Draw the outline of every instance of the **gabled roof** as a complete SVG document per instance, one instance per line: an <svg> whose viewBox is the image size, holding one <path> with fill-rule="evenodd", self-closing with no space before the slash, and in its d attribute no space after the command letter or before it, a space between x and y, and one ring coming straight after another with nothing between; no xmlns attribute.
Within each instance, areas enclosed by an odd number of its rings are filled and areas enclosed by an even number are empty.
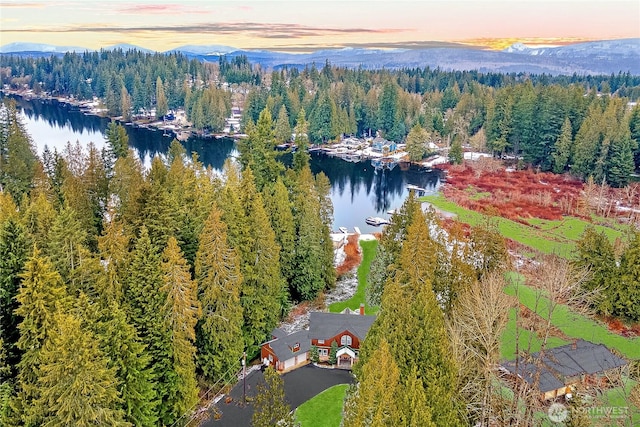
<svg viewBox="0 0 640 427"><path fill-rule="evenodd" d="M570 344L545 351L541 361L537 365L529 362L539 358L539 352L532 354L528 359L520 358L517 373L515 361L506 362L502 366L512 373L517 374L533 385L536 375L539 372L539 391L544 392L558 389L566 385L566 379L585 374L594 374L626 365L626 361L613 354L606 346L578 339L575 344Z"/></svg>
<svg viewBox="0 0 640 427"><path fill-rule="evenodd" d="M283 361L287 360L299 354L305 354L310 348L309 330L303 330L301 331L295 332L289 335L285 335L277 338L269 342L269 345L278 359L278 360ZM293 353L292 349L296 344L299 344L299 349ZM272 333L272 335L276 336L275 331L277 330L283 332L276 328Z"/></svg>
<svg viewBox="0 0 640 427"><path fill-rule="evenodd" d="M310 312L309 325L310 323L309 336L310 339L329 339L345 331L349 331L360 340L363 340L375 319L375 316L317 312Z"/></svg>

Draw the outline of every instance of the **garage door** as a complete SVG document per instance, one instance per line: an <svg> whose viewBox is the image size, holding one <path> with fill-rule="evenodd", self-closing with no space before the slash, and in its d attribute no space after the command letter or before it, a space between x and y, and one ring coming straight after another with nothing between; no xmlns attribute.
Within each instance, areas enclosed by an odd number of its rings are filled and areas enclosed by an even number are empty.
<svg viewBox="0 0 640 427"><path fill-rule="evenodd" d="M290 358L284 362L284 370L286 370L295 366L295 358Z"/></svg>

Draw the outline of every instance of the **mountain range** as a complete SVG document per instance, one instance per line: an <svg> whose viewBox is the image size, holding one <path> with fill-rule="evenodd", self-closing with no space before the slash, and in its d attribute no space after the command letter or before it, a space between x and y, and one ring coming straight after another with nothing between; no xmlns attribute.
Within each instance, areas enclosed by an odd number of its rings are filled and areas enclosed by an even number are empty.
<svg viewBox="0 0 640 427"><path fill-rule="evenodd" d="M556 47L531 47L517 43L501 51L484 50L477 47L449 43L443 48L437 43L428 48L390 49L374 49L356 48L326 49L308 53L294 53L265 50L243 50L228 46L214 45L187 45L169 50L163 53L180 52L189 57L204 61L216 62L224 55L230 58L245 54L250 62L257 63L266 68L301 67L314 63L321 67L327 60L333 65L352 68L360 67L368 69L389 69L423 67L439 68L443 70L476 70L481 72L528 73L560 75L581 74L608 74L622 72L640 75L640 38L585 42ZM62 54L67 51L82 52L92 50L79 47L26 43L11 43L0 47L0 54L35 56L47 56L53 54ZM104 49L135 49L151 54L151 50L128 44L105 47Z"/></svg>

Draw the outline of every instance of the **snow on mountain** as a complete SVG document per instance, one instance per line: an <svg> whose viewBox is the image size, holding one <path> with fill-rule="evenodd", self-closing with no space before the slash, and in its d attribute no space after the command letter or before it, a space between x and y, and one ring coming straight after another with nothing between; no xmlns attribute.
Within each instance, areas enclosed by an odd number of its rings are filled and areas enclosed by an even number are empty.
<svg viewBox="0 0 640 427"><path fill-rule="evenodd" d="M110 50L108 51L120 49L124 51L135 50L145 53L155 53L155 51L141 47L136 45L124 43L120 43L122 44L118 44L102 48L105 50Z"/></svg>
<svg viewBox="0 0 640 427"><path fill-rule="evenodd" d="M238 50L237 48L229 46L219 45L185 45L166 51L169 52L179 52L187 54L202 55L222 55L230 53Z"/></svg>
<svg viewBox="0 0 640 427"><path fill-rule="evenodd" d="M60 53L71 52L83 52L91 49L81 47L67 46L58 46L40 43L14 42L12 43L6 44L0 47L0 53L30 52Z"/></svg>

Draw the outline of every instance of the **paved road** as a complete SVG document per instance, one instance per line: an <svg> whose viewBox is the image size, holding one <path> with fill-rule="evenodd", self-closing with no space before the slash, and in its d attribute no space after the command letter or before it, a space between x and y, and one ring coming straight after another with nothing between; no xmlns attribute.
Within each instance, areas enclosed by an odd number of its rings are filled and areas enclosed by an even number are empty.
<svg viewBox="0 0 640 427"><path fill-rule="evenodd" d="M319 393L335 385L354 382L350 371L318 368L312 365L308 365L283 375L286 397L292 408L296 408ZM223 416L217 420L211 418L203 423L201 427L239 427L250 426L253 413L253 407L250 403L242 407L243 393L243 383L239 382L229 394L234 400L228 404L224 403L224 398L216 406ZM258 371L248 375L246 381L246 390L247 396L254 396L257 390L257 384L264 381L263 373Z"/></svg>

